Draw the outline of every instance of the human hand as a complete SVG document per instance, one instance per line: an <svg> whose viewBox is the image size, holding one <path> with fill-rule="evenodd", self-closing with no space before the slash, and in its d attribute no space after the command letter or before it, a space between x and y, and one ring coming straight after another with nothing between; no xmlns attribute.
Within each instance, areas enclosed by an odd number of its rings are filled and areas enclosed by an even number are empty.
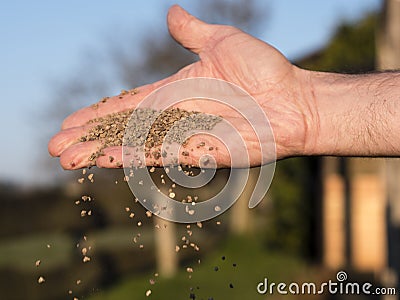
<svg viewBox="0 0 400 300"><path fill-rule="evenodd" d="M102 146L100 141L79 142L80 137L90 128L87 121L113 113L134 109L149 93L162 86L177 80L195 77L210 77L224 80L240 86L252 96L263 110L268 118L275 137L277 159L290 156L307 154L308 140L313 138L308 128L314 128L316 120L314 108L309 102L308 91L303 89L307 80L307 72L294 66L279 52L271 46L233 27L207 24L195 18L178 6L173 6L168 13L168 25L171 34L180 44L199 55L200 60L184 68L175 74L158 82L137 88L134 93L111 97L104 102L78 110L64 120L61 131L52 138L49 144L49 153L54 156L59 156L62 167L66 169L77 169L93 164L88 158ZM261 165L262 155L254 133L242 118L239 113L217 104L211 106L201 100L177 105L181 108L220 115L238 126L249 153L251 165ZM102 150L104 155L97 158L96 165L100 167L119 167L122 160L121 147L110 147ZM217 140L208 140L209 144L213 144L220 149L215 157L219 166L229 166L229 154ZM203 154L195 148L189 157L184 158L191 164L197 164L198 158ZM191 139L188 141L194 145L199 142ZM109 160L110 156L116 159Z"/></svg>

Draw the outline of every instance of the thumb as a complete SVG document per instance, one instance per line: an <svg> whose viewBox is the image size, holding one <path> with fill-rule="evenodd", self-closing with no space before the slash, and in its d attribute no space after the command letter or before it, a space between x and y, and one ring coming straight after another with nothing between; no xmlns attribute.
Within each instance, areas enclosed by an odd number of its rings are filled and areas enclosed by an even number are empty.
<svg viewBox="0 0 400 300"><path fill-rule="evenodd" d="M173 38L184 47L188 49L197 54L198 54L203 50L206 45L208 40L212 37L217 29L217 26L206 23L196 18L177 5L175 5L170 8L167 19L169 31Z"/></svg>

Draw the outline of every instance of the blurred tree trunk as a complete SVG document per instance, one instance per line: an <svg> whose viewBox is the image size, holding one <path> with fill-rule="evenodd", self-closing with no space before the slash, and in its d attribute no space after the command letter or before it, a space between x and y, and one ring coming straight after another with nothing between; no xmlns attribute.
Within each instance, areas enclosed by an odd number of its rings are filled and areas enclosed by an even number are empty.
<svg viewBox="0 0 400 300"><path fill-rule="evenodd" d="M157 270L162 277L168 278L172 277L176 274L178 266L178 257L175 251L176 239L176 227L175 223L153 216L154 223L156 227L155 230L155 240L156 260Z"/></svg>
<svg viewBox="0 0 400 300"><path fill-rule="evenodd" d="M249 210L248 204L251 196L253 192L258 179L259 172L259 168L251 168L249 171L249 176L245 187L242 193L233 206L232 206L230 214L230 231L234 234L239 235L243 235L248 234L252 230L253 226L253 222L250 209Z"/></svg>
<svg viewBox="0 0 400 300"><path fill-rule="evenodd" d="M397 288L400 288L399 278L400 270L400 261L398 255L400 248L400 187L399 183L400 177L400 161L397 159L387 159L385 167L387 188L388 212L387 232L388 238L388 268L383 277L383 282L389 286L393 286L397 284ZM378 33L377 44L377 69L382 70L396 70L400 69L400 1L396 0L385 0L381 21ZM392 298L388 297L384 299L395 299L396 297Z"/></svg>

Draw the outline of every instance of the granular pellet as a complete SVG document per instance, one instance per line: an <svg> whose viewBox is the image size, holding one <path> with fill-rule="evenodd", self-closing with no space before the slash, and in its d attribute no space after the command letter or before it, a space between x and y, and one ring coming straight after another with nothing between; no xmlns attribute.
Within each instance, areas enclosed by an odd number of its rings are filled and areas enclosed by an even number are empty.
<svg viewBox="0 0 400 300"><path fill-rule="evenodd" d="M101 150L107 147L124 145L133 147L144 146L148 149L160 146L164 140L169 143L175 142L181 145L185 144L187 135L190 131L197 130L212 130L216 124L222 120L220 116L211 115L193 111L188 111L177 108L170 108L161 112L150 108L137 108L139 109L125 111L90 120L87 124L97 124L89 130L88 133L80 138L80 142L93 141L100 140L102 145L100 150L89 157L89 161L94 161L99 155L104 155ZM150 153L157 160L168 155L165 150L161 153L156 149ZM189 153L186 150L183 155L188 157ZM114 158L110 156L108 161L113 162ZM174 125L179 121L179 127ZM198 145L203 145L203 142Z"/></svg>
<svg viewBox="0 0 400 300"><path fill-rule="evenodd" d="M45 282L45 280L43 276L40 276L38 279L38 283L41 284Z"/></svg>

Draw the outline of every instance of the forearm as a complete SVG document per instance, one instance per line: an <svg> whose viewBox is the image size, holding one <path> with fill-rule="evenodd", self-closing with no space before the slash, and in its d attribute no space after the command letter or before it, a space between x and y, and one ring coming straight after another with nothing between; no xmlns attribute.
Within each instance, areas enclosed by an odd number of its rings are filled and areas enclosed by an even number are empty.
<svg viewBox="0 0 400 300"><path fill-rule="evenodd" d="M365 156L400 156L400 72L392 72L362 75L347 75L327 73L310 72L310 99L314 102L316 109L316 125L309 135L307 149L308 154L316 155Z"/></svg>

